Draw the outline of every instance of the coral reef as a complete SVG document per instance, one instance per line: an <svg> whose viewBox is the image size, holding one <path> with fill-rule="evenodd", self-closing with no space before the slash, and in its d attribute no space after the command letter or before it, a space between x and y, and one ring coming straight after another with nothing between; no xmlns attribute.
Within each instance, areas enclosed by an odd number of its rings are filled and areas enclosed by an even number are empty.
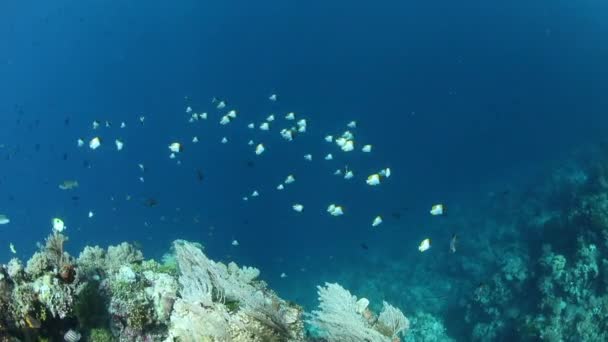
<svg viewBox="0 0 608 342"><path fill-rule="evenodd" d="M385 302L383 304L383 308L379 315L375 316L368 306L370 302L364 298L358 299L340 285L327 283L324 287L319 286L318 291L320 304L319 310L313 311L309 323L319 331L319 335L329 341L342 341L347 342L366 341L381 342L400 341L399 336L405 333L409 328L410 322L400 310Z"/></svg>

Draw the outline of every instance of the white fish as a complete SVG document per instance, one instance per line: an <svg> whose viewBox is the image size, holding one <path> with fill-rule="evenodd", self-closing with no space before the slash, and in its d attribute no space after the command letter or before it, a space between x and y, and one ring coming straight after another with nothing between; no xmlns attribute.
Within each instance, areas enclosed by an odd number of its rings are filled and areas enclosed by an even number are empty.
<svg viewBox="0 0 608 342"><path fill-rule="evenodd" d="M192 138L192 142L194 143L198 143L199 140L197 136L195 136Z"/></svg>
<svg viewBox="0 0 608 342"><path fill-rule="evenodd" d="M199 118L205 120L206 120L208 116L206 112L205 112L201 114L199 114Z"/></svg>
<svg viewBox="0 0 608 342"><path fill-rule="evenodd" d="M89 211L88 214L88 218L92 218L94 215L95 214L91 211Z"/></svg>
<svg viewBox="0 0 608 342"><path fill-rule="evenodd" d="M286 140L291 141L293 140L293 134L291 130L283 129L280 132L281 136Z"/></svg>
<svg viewBox="0 0 608 342"><path fill-rule="evenodd" d="M275 120L275 118L274 114L270 114L266 119L266 121L271 122Z"/></svg>
<svg viewBox="0 0 608 342"><path fill-rule="evenodd" d="M255 124L254 123L250 123L246 126L250 129L254 129L255 128Z"/></svg>
<svg viewBox="0 0 608 342"><path fill-rule="evenodd" d="M95 120L94 122L93 120L92 127L94 130L98 128L100 126L99 122Z"/></svg>
<svg viewBox="0 0 608 342"><path fill-rule="evenodd" d="M54 232L56 232L60 233L64 231L67 228L64 223L60 218L53 218L52 221L52 227Z"/></svg>
<svg viewBox="0 0 608 342"><path fill-rule="evenodd" d="M229 140L225 137L223 137L221 141L222 144L226 144L228 141Z"/></svg>
<svg viewBox="0 0 608 342"><path fill-rule="evenodd" d="M420 243L418 248L420 252L424 252L430 248L431 246L431 240L428 238L426 238Z"/></svg>
<svg viewBox="0 0 608 342"><path fill-rule="evenodd" d="M351 170L347 170L349 171L346 171L344 175L344 179L348 180L353 178L354 176L353 172Z"/></svg>
<svg viewBox="0 0 608 342"><path fill-rule="evenodd" d="M9 247L10 251L14 254L18 253L17 252L13 244L14 243L9 243Z"/></svg>
<svg viewBox="0 0 608 342"><path fill-rule="evenodd" d="M304 159L310 161L312 161L312 155L310 154L306 154L305 156L304 154Z"/></svg>
<svg viewBox="0 0 608 342"><path fill-rule="evenodd" d="M347 141L348 140L342 137L335 139L335 143L340 147L342 148L346 143Z"/></svg>
<svg viewBox="0 0 608 342"><path fill-rule="evenodd" d="M372 148L372 145L367 144L362 147L362 152L368 153L371 152Z"/></svg>
<svg viewBox="0 0 608 342"><path fill-rule="evenodd" d="M225 125L231 122L230 121L230 120L228 116L225 115L221 118L220 123L221 125Z"/></svg>
<svg viewBox="0 0 608 342"><path fill-rule="evenodd" d="M143 164L141 163L139 163L138 166L143 173L145 170L145 168Z"/></svg>
<svg viewBox="0 0 608 342"><path fill-rule="evenodd" d="M78 139L77 141L77 145L78 147L82 147L84 144L84 140L82 139Z"/></svg>
<svg viewBox="0 0 608 342"><path fill-rule="evenodd" d="M298 130L298 132L302 133L306 132L307 123L305 119L302 119L297 122Z"/></svg>
<svg viewBox="0 0 608 342"><path fill-rule="evenodd" d="M261 143L257 145L255 151L256 155L261 155L265 150L264 146Z"/></svg>
<svg viewBox="0 0 608 342"><path fill-rule="evenodd" d="M227 117L229 117L231 119L235 119L237 117L237 113L236 110L231 110L227 113Z"/></svg>
<svg viewBox="0 0 608 342"><path fill-rule="evenodd" d="M173 153L178 153L182 151L182 147L180 143L178 142L173 142L168 146L169 150Z"/></svg>
<svg viewBox="0 0 608 342"><path fill-rule="evenodd" d="M304 207L303 206L302 204L297 204L297 203L292 206L292 207L294 211L298 212L302 212Z"/></svg>
<svg viewBox="0 0 608 342"><path fill-rule="evenodd" d="M375 217L375 218L372 223L372 227L375 227L381 224L383 221L381 217L382 216L379 216Z"/></svg>
<svg viewBox="0 0 608 342"><path fill-rule="evenodd" d="M352 121L348 123L347 126L349 128L356 128L357 124L356 125L356 121Z"/></svg>
<svg viewBox="0 0 608 342"><path fill-rule="evenodd" d="M337 206L333 204L331 204L328 208L328 212L333 216L339 216L343 215L343 210L341 206Z"/></svg>
<svg viewBox="0 0 608 342"><path fill-rule="evenodd" d="M333 137L332 135L328 135L324 138L325 140L325 141L330 143L333 142Z"/></svg>
<svg viewBox="0 0 608 342"><path fill-rule="evenodd" d="M171 153L169 156L170 159L175 159L176 157L175 153Z"/></svg>
<svg viewBox="0 0 608 342"><path fill-rule="evenodd" d="M94 150L98 148L101 144L101 141L99 137L94 137L94 138L90 140L89 145L90 149Z"/></svg>
<svg viewBox="0 0 608 342"><path fill-rule="evenodd" d="M144 124L145 120L145 116L140 116L139 119L140 123L143 124Z"/></svg>
<svg viewBox="0 0 608 342"><path fill-rule="evenodd" d="M117 151L121 151L123 149L124 145L125 144L121 141L117 139L116 138L115 143Z"/></svg>
<svg viewBox="0 0 608 342"><path fill-rule="evenodd" d="M232 241L231 245L234 246L239 246L239 243L236 239Z"/></svg>
<svg viewBox="0 0 608 342"><path fill-rule="evenodd" d="M277 190L283 190L284 189L284 185L283 184L279 184L277 187Z"/></svg>
<svg viewBox="0 0 608 342"><path fill-rule="evenodd" d="M332 160L333 158L332 154L330 153L326 155L324 159L327 160Z"/></svg>
<svg viewBox="0 0 608 342"><path fill-rule="evenodd" d="M9 217L3 214L0 214L0 225L4 225L10 223L10 219L8 218Z"/></svg>
<svg viewBox="0 0 608 342"><path fill-rule="evenodd" d="M192 111L192 109L189 105L186 109L186 113L191 113Z"/></svg>
<svg viewBox="0 0 608 342"><path fill-rule="evenodd" d="M354 150L354 142L351 140L347 140L343 146L342 145L342 150L345 152L349 152Z"/></svg>
<svg viewBox="0 0 608 342"><path fill-rule="evenodd" d="M273 102L276 102L277 100L277 94L273 94L269 96L269 100Z"/></svg>
<svg viewBox="0 0 608 342"><path fill-rule="evenodd" d="M258 191L256 190L254 190L251 195L251 197L258 197L259 195Z"/></svg>
<svg viewBox="0 0 608 342"><path fill-rule="evenodd" d="M443 215L444 211L444 207L443 204L435 204L437 205L433 205L430 211L430 214L434 216L436 216Z"/></svg>
<svg viewBox="0 0 608 342"><path fill-rule="evenodd" d="M140 176L139 179L142 184L145 180L143 176Z"/></svg>
<svg viewBox="0 0 608 342"><path fill-rule="evenodd" d="M253 140L249 140L248 145L250 146L254 145L254 141Z"/></svg>
<svg viewBox="0 0 608 342"><path fill-rule="evenodd" d="M380 184L380 175L378 174L373 174L367 177L366 183L371 186L375 186Z"/></svg>
<svg viewBox="0 0 608 342"><path fill-rule="evenodd" d="M106 128L110 128L111 127L111 123L110 122L106 120L105 122L105 126Z"/></svg>
<svg viewBox="0 0 608 342"><path fill-rule="evenodd" d="M280 278L286 278L287 277L286 272L285 274L284 272L280 274Z"/></svg>
<svg viewBox="0 0 608 342"><path fill-rule="evenodd" d="M259 129L264 131L268 131L269 129L269 123L267 122L262 122L264 123L260 124Z"/></svg>
<svg viewBox="0 0 608 342"><path fill-rule="evenodd" d="M354 135L349 131L345 131L342 135L342 137L346 139L347 140L352 140L354 139Z"/></svg>
<svg viewBox="0 0 608 342"><path fill-rule="evenodd" d="M221 101L217 104L216 108L218 109L222 109L226 107L226 105L225 101Z"/></svg>
<svg viewBox="0 0 608 342"><path fill-rule="evenodd" d="M342 175L342 171L341 169L337 169L334 173L334 175L335 175L337 176Z"/></svg>
<svg viewBox="0 0 608 342"><path fill-rule="evenodd" d="M390 168L386 168L382 170L378 173L382 176L388 178L391 176L391 170Z"/></svg>
<svg viewBox="0 0 608 342"><path fill-rule="evenodd" d="M295 182L295 178L291 174L287 176L284 182L286 184L290 184L294 182Z"/></svg>
<svg viewBox="0 0 608 342"><path fill-rule="evenodd" d="M125 128L126 127L126 123L123 121L122 123L121 121L120 128Z"/></svg>
<svg viewBox="0 0 608 342"><path fill-rule="evenodd" d="M242 201L248 201L248 197L246 196L245 195L242 199L244 200Z"/></svg>
<svg viewBox="0 0 608 342"><path fill-rule="evenodd" d="M288 113L285 117L286 120L295 120L295 113L293 112L289 112L291 113Z"/></svg>

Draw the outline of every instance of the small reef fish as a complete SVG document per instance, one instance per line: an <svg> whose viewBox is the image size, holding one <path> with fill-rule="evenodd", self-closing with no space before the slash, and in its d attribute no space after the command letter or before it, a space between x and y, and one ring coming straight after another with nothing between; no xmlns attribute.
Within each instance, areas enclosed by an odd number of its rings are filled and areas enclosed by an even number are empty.
<svg viewBox="0 0 608 342"><path fill-rule="evenodd" d="M277 94L273 94L269 96L269 100L273 102L276 102L277 100Z"/></svg>
<svg viewBox="0 0 608 342"><path fill-rule="evenodd" d="M237 241L236 239L232 241L231 245L234 246L239 246L239 244L238 239Z"/></svg>
<svg viewBox="0 0 608 342"><path fill-rule="evenodd" d="M89 145L90 149L95 150L101 145L101 139L99 137L95 137L90 140Z"/></svg>
<svg viewBox="0 0 608 342"><path fill-rule="evenodd" d="M24 318L28 328L33 329L39 329L41 326L41 321L39 320L35 317L30 314L26 314Z"/></svg>
<svg viewBox="0 0 608 342"><path fill-rule="evenodd" d="M121 141L117 139L116 138L115 143L117 151L121 151L123 149L124 145L125 144Z"/></svg>
<svg viewBox="0 0 608 342"><path fill-rule="evenodd" d="M59 218L53 218L52 221L52 227L54 232L58 232L59 233L63 232L66 228L66 227L63 221Z"/></svg>
<svg viewBox="0 0 608 342"><path fill-rule="evenodd" d="M64 180L58 187L62 190L71 190L76 188L80 185L79 184L77 180Z"/></svg>
<svg viewBox="0 0 608 342"><path fill-rule="evenodd" d="M434 216L438 216L443 215L445 211L444 209L445 209L443 204L435 204L437 205L433 205L430 211L430 214Z"/></svg>
<svg viewBox="0 0 608 342"><path fill-rule="evenodd" d="M373 221L372 223L372 227L375 227L381 224L383 221L381 217L382 216L377 216Z"/></svg>
<svg viewBox="0 0 608 342"><path fill-rule="evenodd" d="M177 153L182 152L182 145L178 142L173 142L168 146L169 150L173 153Z"/></svg>
<svg viewBox="0 0 608 342"><path fill-rule="evenodd" d="M3 214L0 214L0 225L4 225L10 223L10 220L7 215Z"/></svg>
<svg viewBox="0 0 608 342"><path fill-rule="evenodd" d="M291 112L289 113L285 116L286 121L287 120L295 120L295 113Z"/></svg>
<svg viewBox="0 0 608 342"><path fill-rule="evenodd" d="M312 161L312 155L310 154L306 154L305 156L304 154L304 159L308 161Z"/></svg>
<svg viewBox="0 0 608 342"><path fill-rule="evenodd" d="M451 253L455 253L457 248L458 240L458 235L454 233L450 241L450 251Z"/></svg>
<svg viewBox="0 0 608 342"><path fill-rule="evenodd" d="M425 238L420 244L418 248L420 252L424 252L430 248L431 246L431 241L429 238Z"/></svg>
<svg viewBox="0 0 608 342"><path fill-rule="evenodd" d="M372 145L367 144L362 147L362 152L366 153L370 153L372 149Z"/></svg>
<svg viewBox="0 0 608 342"><path fill-rule="evenodd" d="M349 128L356 128L357 126L357 125L356 121L352 121L348 123L347 126Z"/></svg>
<svg viewBox="0 0 608 342"><path fill-rule="evenodd" d="M257 155L261 155L265 150L264 146L261 143L257 145L255 150L255 154Z"/></svg>
<svg viewBox="0 0 608 342"><path fill-rule="evenodd" d="M298 212L302 212L304 207L302 204L294 204L292 207L294 211Z"/></svg>
<svg viewBox="0 0 608 342"><path fill-rule="evenodd" d="M290 175L287 176L284 182L286 184L290 184L294 182L295 182L295 180L294 176L290 174Z"/></svg>
<svg viewBox="0 0 608 342"><path fill-rule="evenodd" d="M339 216L343 215L343 210L341 206L338 206L334 204L330 204L327 209L327 212L331 214L329 215L335 216Z"/></svg>
<svg viewBox="0 0 608 342"><path fill-rule="evenodd" d="M10 251L14 254L18 253L17 252L13 244L14 243L9 243L9 247Z"/></svg>

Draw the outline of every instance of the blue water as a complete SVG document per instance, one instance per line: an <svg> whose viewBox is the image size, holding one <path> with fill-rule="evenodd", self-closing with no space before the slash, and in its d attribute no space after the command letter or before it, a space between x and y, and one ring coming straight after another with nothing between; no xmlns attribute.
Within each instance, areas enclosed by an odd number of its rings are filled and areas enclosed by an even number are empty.
<svg viewBox="0 0 608 342"><path fill-rule="evenodd" d="M69 250L76 254L84 245L139 241L147 257L161 258L175 238L200 241L211 257L260 267L264 279L283 296L312 307L316 299L315 285L337 280L361 294L399 303L407 313L407 302L398 295L414 282L406 266L428 262L416 247L425 236L446 245L454 231L471 240L482 227L459 227L457 222L428 216L430 205L440 202L455 210L483 215L476 207L491 191L503 191L534 175L537 169L581 146L605 139L608 125L607 21L608 3L600 1L503 2L473 1L385 1L380 4L357 1L61 1L3 1L0 7L0 209L12 222L0 228L0 260L12 258L8 243L16 245L18 257L26 259L51 230L51 218L60 216L68 226ZM347 154L322 140L326 134L340 135L350 120L357 120L356 143L375 145L371 155ZM289 144L278 135L285 113L292 111L308 120L308 132ZM225 127L218 125L220 114L210 101L214 96L224 99L240 113L235 122ZM367 175L389 166L394 175L378 188L368 187L363 180ZM272 112L278 117L270 133L245 128L250 121L259 123ZM187 123L186 106L210 113L208 122ZM101 135L103 146L97 151L76 147L77 138L89 139ZM168 143L181 140L185 148L176 161L168 158ZM331 174L345 164L355 171L355 179L348 182ZM331 218L324 209L333 202L343 205L347 214ZM57 188L66 179L77 179L81 187L67 192ZM290 173L297 181L281 193L274 188ZM247 140L264 143L268 151L256 157ZM386 222L372 230L371 220L381 214ZM290 209L295 201L306 205L301 215ZM119 137L126 147L118 153L112 143ZM141 184L138 163L146 165L145 182ZM155 208L143 205L149 197L159 201ZM243 201L255 188L261 197ZM321 158L330 151L336 158L329 163ZM93 119L103 124L96 132L91 129ZM198 168L206 175L201 183L195 176ZM280 97L275 104L267 99L273 92ZM314 155L312 164L302 158L307 152ZM218 143L224 135L230 140L226 145ZM112 121L112 128L102 127L106 120ZM196 134L199 144L189 143ZM147 117L143 126L137 118Z"/></svg>

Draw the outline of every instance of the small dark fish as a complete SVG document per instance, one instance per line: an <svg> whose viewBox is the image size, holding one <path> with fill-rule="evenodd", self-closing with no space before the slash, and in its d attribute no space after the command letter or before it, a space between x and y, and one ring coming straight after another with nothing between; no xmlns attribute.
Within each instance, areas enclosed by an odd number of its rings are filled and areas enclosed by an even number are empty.
<svg viewBox="0 0 608 342"><path fill-rule="evenodd" d="M68 154L67 153L63 153L63 156L62 157L65 162L68 158Z"/></svg>
<svg viewBox="0 0 608 342"><path fill-rule="evenodd" d="M450 241L450 251L451 253L455 253L457 248L458 240L458 235L454 233Z"/></svg>
<svg viewBox="0 0 608 342"><path fill-rule="evenodd" d="M255 167L255 162L250 160L248 161L247 161L246 165L251 168Z"/></svg>
<svg viewBox="0 0 608 342"><path fill-rule="evenodd" d="M148 198L144 201L144 205L148 207L154 207L158 205L158 201L156 199L152 198Z"/></svg>
<svg viewBox="0 0 608 342"><path fill-rule="evenodd" d="M64 124L65 126L69 126L70 122L70 118L68 117L64 119Z"/></svg>
<svg viewBox="0 0 608 342"><path fill-rule="evenodd" d="M205 177L205 175L202 171L201 169L197 169L196 172L196 177L199 182L199 183L204 181Z"/></svg>
<svg viewBox="0 0 608 342"><path fill-rule="evenodd" d="M369 250L369 248L365 243L361 243L360 246L361 248L365 250Z"/></svg>
<svg viewBox="0 0 608 342"><path fill-rule="evenodd" d="M83 167L86 168L90 168L91 166L90 162L88 160L84 160L83 163Z"/></svg>
<svg viewBox="0 0 608 342"><path fill-rule="evenodd" d="M70 198L74 201L77 201L81 198L78 196L73 196Z"/></svg>

